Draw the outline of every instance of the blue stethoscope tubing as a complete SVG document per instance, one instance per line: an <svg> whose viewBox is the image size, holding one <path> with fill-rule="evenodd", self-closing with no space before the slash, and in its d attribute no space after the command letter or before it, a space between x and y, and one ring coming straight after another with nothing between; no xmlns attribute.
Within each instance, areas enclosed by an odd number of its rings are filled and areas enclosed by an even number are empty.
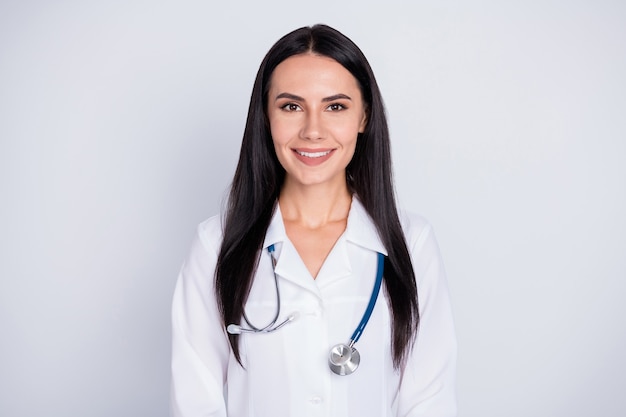
<svg viewBox="0 0 626 417"><path fill-rule="evenodd" d="M370 299L369 303L359 324L353 333L350 339L351 343L352 344L356 343L361 336L370 318L376 303L382 282L383 275L384 269L384 255L381 253L377 253L378 262L377 263L377 273L376 278Z"/></svg>
<svg viewBox="0 0 626 417"><path fill-rule="evenodd" d="M362 318L347 344L340 343L332 347L329 353L328 360L328 364L332 372L338 375L343 376L353 373L358 367L360 363L360 355L358 351L354 346L361 336L370 318L377 300L380 289L382 283L384 267L384 255L381 253L377 253L378 257L376 279L370 300Z"/></svg>
<svg viewBox="0 0 626 417"><path fill-rule="evenodd" d="M360 362L360 354L353 346L360 338L371 316L376 304L383 278L384 266L384 255L381 253L377 253L377 269L376 278L370 299L361 320L351 336L348 344L338 344L332 347L328 359L330 369L337 375L347 375L352 373L358 366ZM278 279L275 269L277 262L276 258L274 254L275 250L274 243L268 247L268 251L271 257L275 283L277 303L276 313L271 322L264 327L258 328L253 325L247 317L244 310L243 317L249 328L244 328L238 325L232 324L228 325L227 330L229 334L254 333L269 333L274 332L293 320L297 318L298 314L294 313L289 316L282 322L274 326L280 314L281 305Z"/></svg>

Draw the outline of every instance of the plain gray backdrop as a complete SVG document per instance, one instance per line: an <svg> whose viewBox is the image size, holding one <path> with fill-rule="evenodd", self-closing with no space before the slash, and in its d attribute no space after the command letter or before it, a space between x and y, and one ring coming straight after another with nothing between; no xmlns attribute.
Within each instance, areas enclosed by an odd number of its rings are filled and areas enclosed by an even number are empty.
<svg viewBox="0 0 626 417"><path fill-rule="evenodd" d="M116 1L1 1L0 11L0 415L10 417L57 416L168 416L170 340L169 309L176 276L198 223L218 211L234 171L254 76L264 54L280 36L298 27L323 22L342 30L362 48L376 73L388 109L398 197L401 207L423 214L434 224L447 267L459 339L458 385L460 417L623 416L626 409L626 306L626 4L618 1L464 1L308 2Z"/></svg>

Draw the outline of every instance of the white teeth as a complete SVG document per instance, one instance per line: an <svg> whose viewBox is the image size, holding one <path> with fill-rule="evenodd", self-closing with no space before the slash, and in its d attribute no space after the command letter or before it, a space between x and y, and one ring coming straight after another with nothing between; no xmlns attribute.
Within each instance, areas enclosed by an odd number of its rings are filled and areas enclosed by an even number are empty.
<svg viewBox="0 0 626 417"><path fill-rule="evenodd" d="M318 152L313 152L295 151L299 154L306 157L313 158L317 158L322 157L327 155L331 152L329 149L328 151Z"/></svg>

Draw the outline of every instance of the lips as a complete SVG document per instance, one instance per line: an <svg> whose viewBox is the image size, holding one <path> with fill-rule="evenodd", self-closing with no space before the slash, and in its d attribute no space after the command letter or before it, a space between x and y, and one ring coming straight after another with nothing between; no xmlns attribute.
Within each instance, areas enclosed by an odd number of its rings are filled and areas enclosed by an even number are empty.
<svg viewBox="0 0 626 417"><path fill-rule="evenodd" d="M335 149L293 149L294 154L298 160L309 166L313 166L318 165L324 162L330 158L332 154Z"/></svg>

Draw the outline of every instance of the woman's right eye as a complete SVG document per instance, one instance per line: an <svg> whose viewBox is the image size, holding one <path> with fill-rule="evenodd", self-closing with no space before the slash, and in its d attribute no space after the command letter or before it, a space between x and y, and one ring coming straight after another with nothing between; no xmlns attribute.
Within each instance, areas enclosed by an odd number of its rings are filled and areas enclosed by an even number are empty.
<svg viewBox="0 0 626 417"><path fill-rule="evenodd" d="M301 110L300 106L294 103L287 103L282 106L281 109L288 112L292 112L299 111Z"/></svg>

